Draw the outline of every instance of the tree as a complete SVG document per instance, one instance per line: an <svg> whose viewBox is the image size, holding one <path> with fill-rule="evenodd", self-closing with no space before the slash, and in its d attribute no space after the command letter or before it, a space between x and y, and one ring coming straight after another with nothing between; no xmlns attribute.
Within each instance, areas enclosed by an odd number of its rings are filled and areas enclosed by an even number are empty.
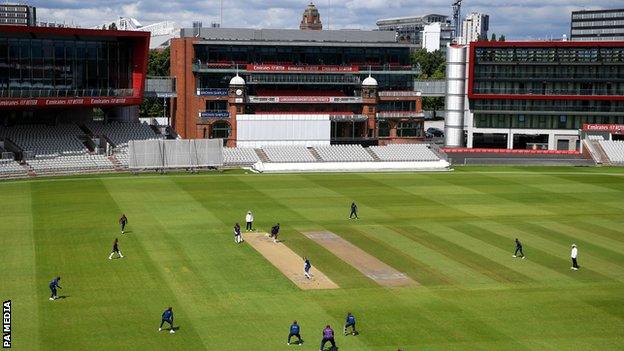
<svg viewBox="0 0 624 351"><path fill-rule="evenodd" d="M482 35L480 34L477 39L477 41L486 41L487 43L488 39L486 35Z"/></svg>
<svg viewBox="0 0 624 351"><path fill-rule="evenodd" d="M505 35L500 35L499 37L499 41L501 42L505 42L506 38L505 39Z"/></svg>
<svg viewBox="0 0 624 351"><path fill-rule="evenodd" d="M445 77L445 57L440 51L428 52L424 49L418 49L412 56L412 62L418 65L420 69L420 73L417 79L441 79Z"/></svg>
<svg viewBox="0 0 624 351"><path fill-rule="evenodd" d="M412 62L419 65L421 71L417 78L419 79L432 80L439 80L444 79L446 74L445 69L446 61L444 56L440 51L428 52L424 49L420 49L412 55ZM422 110L433 111L435 116L435 111L444 109L444 98L440 97L422 97Z"/></svg>
<svg viewBox="0 0 624 351"><path fill-rule="evenodd" d="M491 41L493 42L497 41L497 38L495 33L493 33L491 37Z"/></svg>
<svg viewBox="0 0 624 351"><path fill-rule="evenodd" d="M107 28L105 24L102 26L102 30L106 30Z"/></svg>
<svg viewBox="0 0 624 351"><path fill-rule="evenodd" d="M147 76L166 77L170 75L170 49L168 48L162 50L150 50L148 60ZM158 98L145 98L139 108L139 113L141 117L162 117L164 113L162 99Z"/></svg>
<svg viewBox="0 0 624 351"><path fill-rule="evenodd" d="M108 30L117 30L117 27L115 22L114 22L110 24L108 28Z"/></svg>

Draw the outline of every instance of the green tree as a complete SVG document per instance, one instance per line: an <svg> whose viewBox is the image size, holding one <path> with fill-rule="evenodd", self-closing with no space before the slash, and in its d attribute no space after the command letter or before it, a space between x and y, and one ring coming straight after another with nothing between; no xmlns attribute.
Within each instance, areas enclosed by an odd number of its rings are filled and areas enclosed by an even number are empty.
<svg viewBox="0 0 624 351"><path fill-rule="evenodd" d="M445 77L445 57L440 51L428 52L424 49L420 49L413 53L412 58L412 62L418 65L420 69L420 73L417 78L420 79L441 79Z"/></svg>
<svg viewBox="0 0 624 351"><path fill-rule="evenodd" d="M150 50L148 59L147 76L166 77L170 75L170 49L167 48L163 50ZM139 108L140 117L162 117L164 112L163 109L163 100L160 98L145 98Z"/></svg>
<svg viewBox="0 0 624 351"><path fill-rule="evenodd" d="M501 42L505 42L506 38L505 39L505 35L500 35L498 40Z"/></svg>
<svg viewBox="0 0 624 351"><path fill-rule="evenodd" d="M495 33L493 33L491 37L491 41L493 42L497 41L497 38Z"/></svg>
<svg viewBox="0 0 624 351"><path fill-rule="evenodd" d="M440 51L428 52L424 49L419 49L412 56L412 62L419 65L421 71L417 78L418 79L433 80L438 80L445 79L446 74L445 69L446 63L445 56ZM433 111L435 116L436 111L444 109L444 98L440 97L422 97L422 110Z"/></svg>
<svg viewBox="0 0 624 351"><path fill-rule="evenodd" d="M108 28L108 30L117 30L117 27L115 22L114 22L110 24Z"/></svg>

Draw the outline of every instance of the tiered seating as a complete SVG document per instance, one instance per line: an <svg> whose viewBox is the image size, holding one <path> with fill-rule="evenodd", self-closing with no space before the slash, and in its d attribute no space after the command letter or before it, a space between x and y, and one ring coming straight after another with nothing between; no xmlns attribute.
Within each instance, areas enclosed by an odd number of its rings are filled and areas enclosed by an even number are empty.
<svg viewBox="0 0 624 351"><path fill-rule="evenodd" d="M113 122L108 124L96 122L91 122L86 125L89 130L95 135L104 135L112 142L115 147L120 147L127 146L128 140L141 140L158 139L163 137L154 132L149 125L140 123L125 123Z"/></svg>
<svg viewBox="0 0 624 351"><path fill-rule="evenodd" d="M304 146L268 146L262 148L268 158L270 162L313 162L317 161L313 154Z"/></svg>
<svg viewBox="0 0 624 351"><path fill-rule="evenodd" d="M77 172L90 171L113 170L114 167L111 161L104 155L96 155L84 154L80 155L61 156L50 158L36 158L25 162L37 173L58 173Z"/></svg>
<svg viewBox="0 0 624 351"><path fill-rule="evenodd" d="M587 138L589 140L595 141L599 141L604 140L604 137L600 135L588 135Z"/></svg>
<svg viewBox="0 0 624 351"><path fill-rule="evenodd" d="M370 150L374 152L382 161L438 161L439 157L435 153L430 150L426 144L393 144L385 146L371 146Z"/></svg>
<svg viewBox="0 0 624 351"><path fill-rule="evenodd" d="M27 172L25 168L20 165L19 163L11 159L0 159L0 177L24 176L26 176Z"/></svg>
<svg viewBox="0 0 624 351"><path fill-rule="evenodd" d="M371 155L360 145L334 145L330 146L314 147L314 148L323 161L332 162L361 162L374 161Z"/></svg>
<svg viewBox="0 0 624 351"><path fill-rule="evenodd" d="M129 167L129 163L128 148L122 148L117 150L116 150L114 154L115 157L123 167L127 168Z"/></svg>
<svg viewBox="0 0 624 351"><path fill-rule="evenodd" d="M602 140L604 141L599 141L599 143L609 159L610 163L624 164L624 141L612 141Z"/></svg>
<svg viewBox="0 0 624 351"><path fill-rule="evenodd" d="M20 147L23 151L30 151L37 155L72 155L84 153L88 151L77 136L83 134L79 127L74 124L61 124L56 126L36 125L22 125L6 128L0 128L0 139L8 138Z"/></svg>
<svg viewBox="0 0 624 351"><path fill-rule="evenodd" d="M224 164L227 165L250 165L260 161L258 156L254 149L248 148L223 148Z"/></svg>

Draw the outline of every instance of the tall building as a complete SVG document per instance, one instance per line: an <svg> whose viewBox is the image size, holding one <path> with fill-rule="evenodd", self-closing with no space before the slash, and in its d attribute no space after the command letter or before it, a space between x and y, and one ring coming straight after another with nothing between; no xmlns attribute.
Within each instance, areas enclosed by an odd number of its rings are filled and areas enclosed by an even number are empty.
<svg viewBox="0 0 624 351"><path fill-rule="evenodd" d="M582 41L601 41L605 40L618 41L624 41L624 9L610 9L608 10L589 10L573 11L571 17L571 40Z"/></svg>
<svg viewBox="0 0 624 351"><path fill-rule="evenodd" d="M36 26L37 21L36 16L36 8L31 6L20 4L0 4L0 25L34 26Z"/></svg>
<svg viewBox="0 0 624 351"><path fill-rule="evenodd" d="M164 21L146 25L141 24L137 19L129 17L119 17L117 20L105 23L92 28L95 29L99 29L103 27L108 28L114 23L117 30L134 31L141 31L150 32L150 49L166 48L170 45L170 40L178 35L180 28L175 22L169 21Z"/></svg>
<svg viewBox="0 0 624 351"><path fill-rule="evenodd" d="M537 42L473 42L468 46L452 45L447 52L446 143L450 147L463 146L478 148L578 150L580 131L585 124L624 124L624 42L541 41Z"/></svg>
<svg viewBox="0 0 624 351"><path fill-rule="evenodd" d="M322 24L319 12L315 5L311 2L304 11L300 25L300 30L322 30Z"/></svg>
<svg viewBox="0 0 624 351"><path fill-rule="evenodd" d="M449 17L444 15L433 14L422 16L416 16L395 18L385 19L381 19L376 22L379 31L390 31L395 32L397 41L413 44L417 48L423 47L425 26L436 23L440 23L439 45L438 49L444 51L447 45L452 42L454 28L451 24ZM426 33L431 33L432 27L430 27ZM433 42L430 37L428 43Z"/></svg>
<svg viewBox="0 0 624 351"><path fill-rule="evenodd" d="M459 41L460 44L467 44L478 40L481 38L487 38L488 34L489 26L489 15L485 14L477 13L473 12L465 18L462 24L462 35Z"/></svg>
<svg viewBox="0 0 624 351"><path fill-rule="evenodd" d="M410 62L410 45L396 42L394 33L377 31L345 30L308 31L281 29L188 28L181 30L181 37L171 40L171 74L177 78L177 101L172 105L173 127L182 138L224 138L229 146L260 146L285 140L254 134L266 129L274 122L278 125L290 121L286 130L302 135L315 128L314 121L324 120L328 130L323 131L323 142L331 143L384 144L422 140L424 117L422 111L420 93L414 91L413 77L418 71ZM241 124L255 123L258 127L244 133L240 129ZM307 141L314 144L319 140Z"/></svg>
<svg viewBox="0 0 624 351"><path fill-rule="evenodd" d="M422 33L422 47L428 52L432 52L440 49L441 35L441 24L438 22L426 25L425 26Z"/></svg>

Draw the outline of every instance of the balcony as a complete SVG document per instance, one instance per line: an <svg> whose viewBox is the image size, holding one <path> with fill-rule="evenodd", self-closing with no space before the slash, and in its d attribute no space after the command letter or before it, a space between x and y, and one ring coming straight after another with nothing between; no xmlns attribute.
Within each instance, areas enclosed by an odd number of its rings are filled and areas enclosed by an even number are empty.
<svg viewBox="0 0 624 351"><path fill-rule="evenodd" d="M281 104L279 103L288 104L333 104L337 103L346 104L358 104L363 102L362 97L332 96L248 96L248 103L255 104Z"/></svg>
<svg viewBox="0 0 624 351"><path fill-rule="evenodd" d="M473 94L484 94L507 95L526 95L549 96L559 96L557 95L572 96L620 96L624 95L624 89L620 88L604 89L570 89L534 88L536 89L526 88L522 89L518 88L507 88L501 89L487 88L473 87Z"/></svg>
<svg viewBox="0 0 624 351"><path fill-rule="evenodd" d="M275 85L286 84L309 85L340 84L345 85L357 85L361 84L360 76L348 75L320 75L298 74L260 74L258 75L251 75L247 80L247 84L270 84Z"/></svg>
<svg viewBox="0 0 624 351"><path fill-rule="evenodd" d="M372 74L388 74L392 73L401 74L416 74L420 73L419 67L415 65L385 64L371 63L360 62L346 65L309 65L305 64L297 65L282 62L274 63L257 63L249 64L226 62L211 62L207 63L195 61L192 65L192 71L197 72L226 73L234 73L236 72L248 74L257 73L280 73L284 74L295 73L303 74L307 73L330 74L366 74L370 72Z"/></svg>
<svg viewBox="0 0 624 351"><path fill-rule="evenodd" d="M511 79L516 79L524 81L531 80L536 80L540 81L545 80L551 80L572 81L581 79L584 80L595 80L602 81L606 80L611 81L620 81L624 80L624 77L619 76L608 72L584 73L568 73L546 72L479 72L474 74L474 80L492 81L495 80L497 81Z"/></svg>
<svg viewBox="0 0 624 351"><path fill-rule="evenodd" d="M129 97L133 96L134 90L132 89L9 89L7 90L0 90L0 98L58 98L89 97Z"/></svg>
<svg viewBox="0 0 624 351"><path fill-rule="evenodd" d="M379 119L392 119L413 118L424 118L424 113L422 112L410 111L383 111L377 113L376 116Z"/></svg>

